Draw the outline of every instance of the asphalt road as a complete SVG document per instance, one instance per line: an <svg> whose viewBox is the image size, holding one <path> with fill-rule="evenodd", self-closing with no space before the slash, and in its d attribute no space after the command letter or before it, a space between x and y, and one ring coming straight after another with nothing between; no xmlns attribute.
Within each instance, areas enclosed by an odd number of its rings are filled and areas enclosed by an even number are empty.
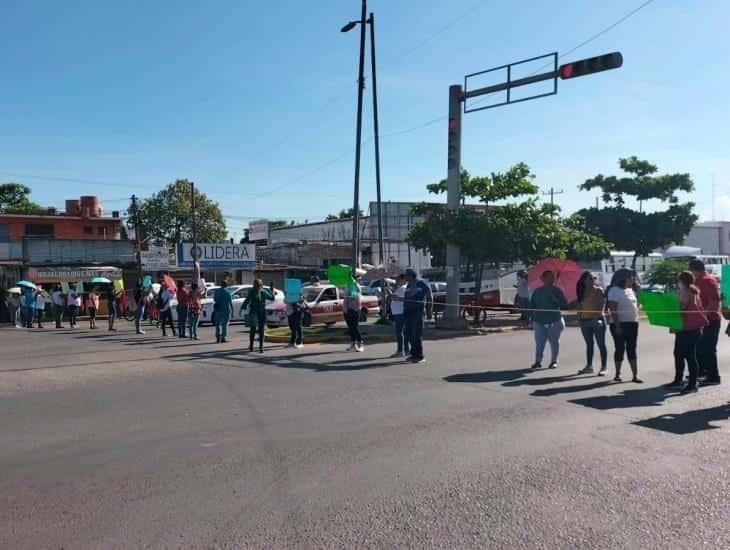
<svg viewBox="0 0 730 550"><path fill-rule="evenodd" d="M576 328L565 332L560 369L528 373L532 352L531 332L521 332L426 343L427 364L414 366L386 358L394 349L386 344L369 346L363 354L346 354L340 346L312 345L295 352L271 344L263 355L244 353L239 327L231 344L193 343L151 334L139 338L126 328L119 332L0 329L0 547L5 548L556 548L730 548L730 421L730 339L722 335L721 358L726 384L680 398L658 387L672 378L672 336L642 324L639 348L643 386L574 374L583 365L582 342Z"/></svg>

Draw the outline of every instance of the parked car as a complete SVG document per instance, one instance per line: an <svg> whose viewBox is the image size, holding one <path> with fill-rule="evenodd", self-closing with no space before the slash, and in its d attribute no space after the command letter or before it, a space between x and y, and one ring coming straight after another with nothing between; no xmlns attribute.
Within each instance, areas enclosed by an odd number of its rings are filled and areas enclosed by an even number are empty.
<svg viewBox="0 0 730 550"><path fill-rule="evenodd" d="M323 324L330 325L343 320L343 302L344 294L338 287L329 284L307 285L301 290L308 308L305 312L303 321L305 326L316 324ZM267 305L267 323L270 327L287 326L286 303L282 302ZM370 314L377 314L381 311L378 298L374 296L362 295L362 307L360 317L361 321L365 321Z"/></svg>

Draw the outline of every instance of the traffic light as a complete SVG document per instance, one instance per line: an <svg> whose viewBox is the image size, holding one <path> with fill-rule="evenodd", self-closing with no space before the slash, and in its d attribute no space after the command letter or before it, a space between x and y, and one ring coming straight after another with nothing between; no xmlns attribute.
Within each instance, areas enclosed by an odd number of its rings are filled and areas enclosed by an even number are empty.
<svg viewBox="0 0 730 550"><path fill-rule="evenodd" d="M561 65L558 71L560 78L564 80L599 72L618 68L622 66L623 58L621 52L614 52Z"/></svg>

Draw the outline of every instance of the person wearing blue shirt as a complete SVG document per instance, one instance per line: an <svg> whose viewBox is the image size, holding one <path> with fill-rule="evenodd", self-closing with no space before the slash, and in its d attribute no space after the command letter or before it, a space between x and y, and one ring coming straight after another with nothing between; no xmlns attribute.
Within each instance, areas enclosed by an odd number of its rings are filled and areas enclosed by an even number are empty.
<svg viewBox="0 0 730 550"><path fill-rule="evenodd" d="M24 313L23 323L26 328L33 328L33 324L35 307L35 302L36 302L33 290L27 287L23 287L22 291L23 295L23 315Z"/></svg>
<svg viewBox="0 0 730 550"><path fill-rule="evenodd" d="M424 322L424 315L427 311L429 319L431 317L432 301L432 295L430 287L422 280L417 277L416 272L412 269L407 269L405 273L407 285L405 293L404 304L405 334L410 344L410 361L414 363L420 363L425 362L423 351L422 337Z"/></svg>
<svg viewBox="0 0 730 550"><path fill-rule="evenodd" d="M227 332L228 326L233 309L233 305L231 293L227 289L227 284L224 280L219 288L216 290L213 297L214 301L214 310L213 314L215 318L216 336L217 343L227 343Z"/></svg>

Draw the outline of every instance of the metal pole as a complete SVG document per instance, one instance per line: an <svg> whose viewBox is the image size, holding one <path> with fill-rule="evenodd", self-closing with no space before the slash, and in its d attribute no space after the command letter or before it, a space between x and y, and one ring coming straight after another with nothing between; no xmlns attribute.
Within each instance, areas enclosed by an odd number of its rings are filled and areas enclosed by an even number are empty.
<svg viewBox="0 0 730 550"><path fill-rule="evenodd" d="M460 209L461 189L461 138L462 116L461 104L463 93L461 85L452 85L449 89L448 154L447 201L449 210L454 211ZM444 314L444 319L447 326L456 327L459 323L460 249L457 245L448 243L446 249L447 304Z"/></svg>
<svg viewBox="0 0 730 550"><path fill-rule="evenodd" d="M384 258L383 226L381 208L381 186L380 163L379 130L377 90L376 67L375 28L374 15L371 11L369 18L370 28L371 57L373 108L375 156L377 205L378 231L379 259L381 264L385 265Z"/></svg>
<svg viewBox="0 0 730 550"><path fill-rule="evenodd" d="M141 258L141 226L139 217L139 213L137 205L137 197L133 194L131 198L135 231L135 245L137 270L138 280L141 282L143 278L143 274Z"/></svg>
<svg viewBox="0 0 730 550"><path fill-rule="evenodd" d="M197 232L196 217L195 194L195 186L194 182L191 182L191 223L192 229L193 251L193 259L197 261Z"/></svg>
<svg viewBox="0 0 730 550"><path fill-rule="evenodd" d="M353 243L353 269L358 268L360 264L359 209L359 189L362 128L363 95L365 83L364 72L364 68L366 12L367 11L366 0L362 0L362 6L360 26L360 43L359 58L358 81L358 95L356 137L355 166L353 207L353 233L352 237Z"/></svg>

